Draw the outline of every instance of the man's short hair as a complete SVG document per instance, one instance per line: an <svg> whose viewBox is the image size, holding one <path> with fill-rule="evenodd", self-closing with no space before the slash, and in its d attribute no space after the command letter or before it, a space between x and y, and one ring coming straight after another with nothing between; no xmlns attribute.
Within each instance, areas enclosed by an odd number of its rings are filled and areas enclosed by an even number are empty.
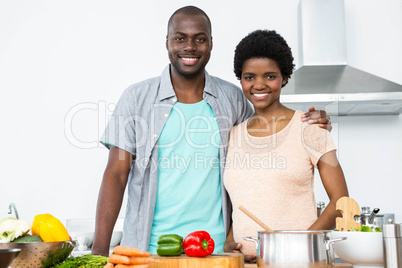
<svg viewBox="0 0 402 268"><path fill-rule="evenodd" d="M200 15L204 16L207 20L209 27L210 32L212 35L212 27L211 22L207 14L201 9L197 7L193 6L186 6L177 10L173 13L169 19L167 28L169 32L169 28L172 20L174 16L178 14L187 15Z"/></svg>

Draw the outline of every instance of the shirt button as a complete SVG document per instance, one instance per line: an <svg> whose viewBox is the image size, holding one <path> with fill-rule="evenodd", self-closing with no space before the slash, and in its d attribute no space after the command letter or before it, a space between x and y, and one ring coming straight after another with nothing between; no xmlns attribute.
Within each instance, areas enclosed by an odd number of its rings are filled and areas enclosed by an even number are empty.
<svg viewBox="0 0 402 268"><path fill-rule="evenodd" d="M167 117L170 115L166 114L163 116L167 118Z"/></svg>
<svg viewBox="0 0 402 268"><path fill-rule="evenodd" d="M159 136L156 134L154 134L153 137L156 138Z"/></svg>
<svg viewBox="0 0 402 268"><path fill-rule="evenodd" d="M173 98L173 100L172 100L174 103L177 102L177 98Z"/></svg>
<svg viewBox="0 0 402 268"><path fill-rule="evenodd" d="M146 163L147 162L149 161L149 158L146 158L144 159Z"/></svg>

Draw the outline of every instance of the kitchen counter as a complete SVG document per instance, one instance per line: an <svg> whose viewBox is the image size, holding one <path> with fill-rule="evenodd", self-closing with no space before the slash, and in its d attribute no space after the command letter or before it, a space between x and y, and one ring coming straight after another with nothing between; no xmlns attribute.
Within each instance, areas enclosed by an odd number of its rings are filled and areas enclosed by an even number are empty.
<svg viewBox="0 0 402 268"><path fill-rule="evenodd" d="M223 254L216 253L218 254L213 254L204 258L199 258L189 257L185 255L164 257L164 256L153 255L150 257L156 260L148 266L151 268L160 268L191 267L225 267L248 268L257 268L257 264L243 263L244 258L242 254L234 253L221 253ZM335 268L352 268L353 266L349 264L345 263L336 263L342 260L335 260ZM322 267L322 265L309 265L316 267Z"/></svg>

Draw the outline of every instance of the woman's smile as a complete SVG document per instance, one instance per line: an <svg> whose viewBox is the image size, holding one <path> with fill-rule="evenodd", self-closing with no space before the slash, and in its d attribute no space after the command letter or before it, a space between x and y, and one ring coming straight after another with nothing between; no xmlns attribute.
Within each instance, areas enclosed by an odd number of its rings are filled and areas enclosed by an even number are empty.
<svg viewBox="0 0 402 268"><path fill-rule="evenodd" d="M268 99L268 98L271 93L272 92L266 92L262 93L251 93L252 97L256 99L257 100L264 100Z"/></svg>

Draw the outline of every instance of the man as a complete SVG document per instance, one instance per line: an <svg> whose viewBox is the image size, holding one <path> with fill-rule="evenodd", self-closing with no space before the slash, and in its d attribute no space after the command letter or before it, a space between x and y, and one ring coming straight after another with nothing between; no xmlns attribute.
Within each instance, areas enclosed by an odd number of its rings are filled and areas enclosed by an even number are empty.
<svg viewBox="0 0 402 268"><path fill-rule="evenodd" d="M128 201L121 244L155 253L159 235L173 233L185 236L192 231L207 230L216 242L215 251L222 252L227 232L230 226L230 201L221 182L224 160L226 155L229 131L232 126L240 123L253 114L252 109L239 88L226 81L209 75L205 70L212 48L211 23L206 13L197 7L187 6L176 11L169 19L166 44L171 64L163 71L162 75L130 86L122 95L102 139L103 143L110 149L108 162L100 189L97 207L95 237L92 249L93 254L108 255L111 234L120 210L126 186L128 190ZM323 117L315 121L322 124L327 123L325 111Z"/></svg>

